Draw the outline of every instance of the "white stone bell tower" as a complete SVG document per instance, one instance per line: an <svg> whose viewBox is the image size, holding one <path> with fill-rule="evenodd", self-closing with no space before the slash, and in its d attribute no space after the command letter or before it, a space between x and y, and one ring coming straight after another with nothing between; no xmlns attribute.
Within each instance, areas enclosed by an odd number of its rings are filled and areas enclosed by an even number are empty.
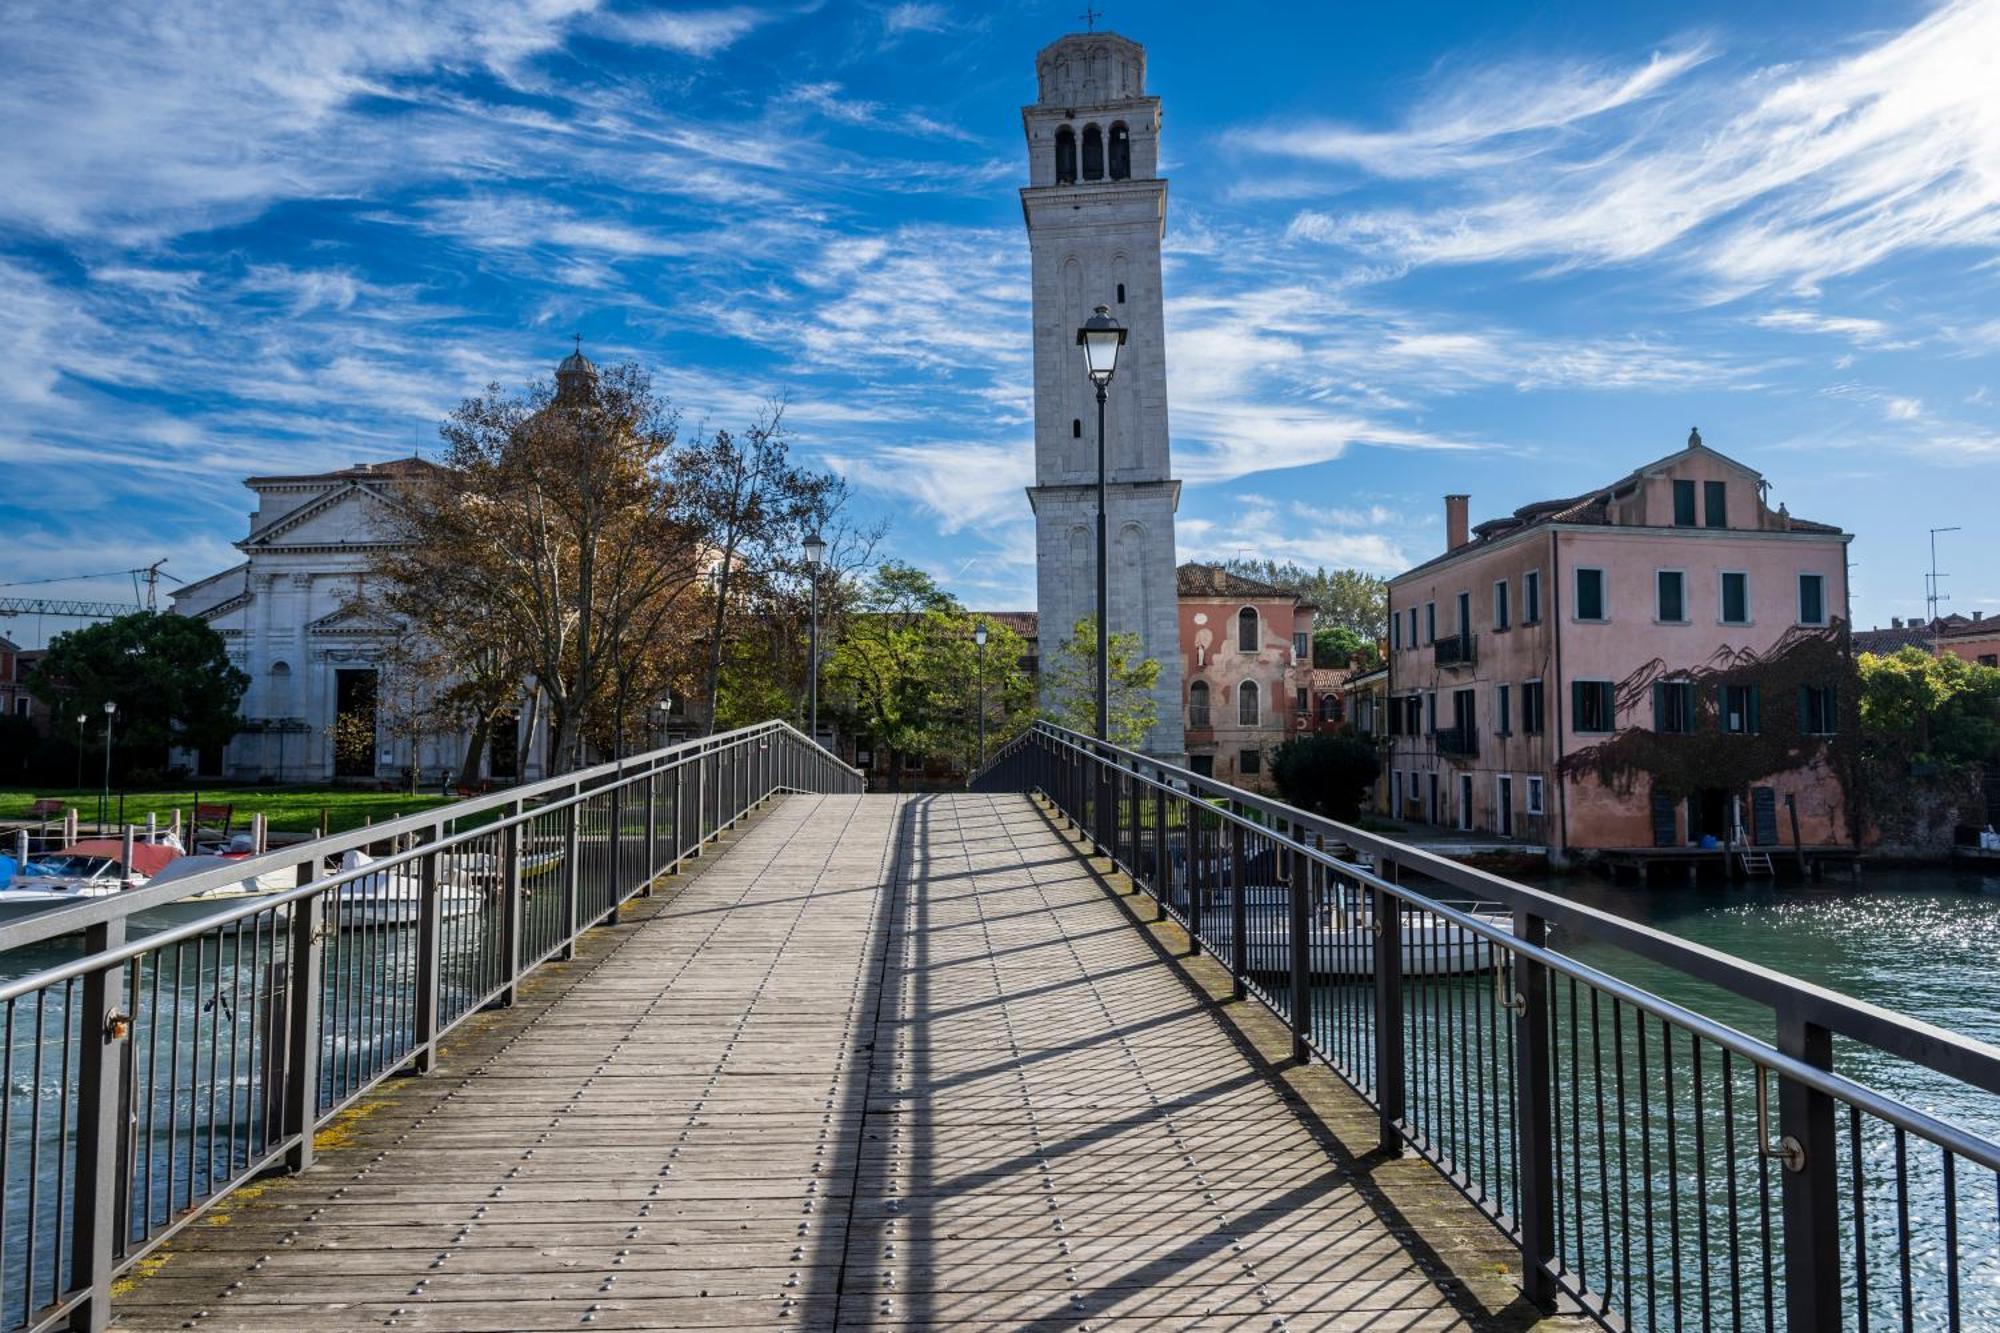
<svg viewBox="0 0 2000 1333"><path fill-rule="evenodd" d="M1107 393L1109 624L1112 632L1137 632L1147 656L1158 661L1157 723L1143 748L1172 759L1184 755L1174 527L1180 484L1171 478L1161 290L1161 251L1167 183L1157 175L1160 101L1145 94L1145 53L1139 44L1107 31L1065 36L1037 55L1038 101L1022 110L1030 161L1030 184L1021 191L1032 256L1036 478L1028 494L1036 517L1040 651L1046 661L1094 606L1097 437L1095 389L1088 379L1075 332L1101 303L1130 331Z"/></svg>

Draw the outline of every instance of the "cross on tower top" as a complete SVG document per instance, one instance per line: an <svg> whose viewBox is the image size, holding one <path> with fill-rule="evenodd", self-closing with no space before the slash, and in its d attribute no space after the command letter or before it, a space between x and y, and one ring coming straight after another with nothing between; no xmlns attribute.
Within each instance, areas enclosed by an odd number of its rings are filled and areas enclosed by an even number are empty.
<svg viewBox="0 0 2000 1333"><path fill-rule="evenodd" d="M1103 16L1102 12L1088 6L1080 17L1085 21L1087 31L1094 32L1094 23Z"/></svg>

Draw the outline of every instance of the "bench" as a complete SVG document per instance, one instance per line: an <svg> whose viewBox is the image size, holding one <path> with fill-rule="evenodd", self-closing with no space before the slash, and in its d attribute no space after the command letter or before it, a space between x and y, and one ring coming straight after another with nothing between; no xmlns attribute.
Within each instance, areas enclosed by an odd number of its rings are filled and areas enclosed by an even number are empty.
<svg viewBox="0 0 2000 1333"><path fill-rule="evenodd" d="M37 798L31 804L28 813L30 820L52 820L62 818L67 810L66 802L57 798Z"/></svg>

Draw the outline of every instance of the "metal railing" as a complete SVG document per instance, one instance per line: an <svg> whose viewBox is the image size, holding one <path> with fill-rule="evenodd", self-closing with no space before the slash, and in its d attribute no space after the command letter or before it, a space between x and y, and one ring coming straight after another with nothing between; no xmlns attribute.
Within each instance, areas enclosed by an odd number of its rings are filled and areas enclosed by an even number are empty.
<svg viewBox="0 0 2000 1333"><path fill-rule="evenodd" d="M1441 667L1473 666L1476 662L1476 636L1469 632L1436 639L1434 643L1434 666Z"/></svg>
<svg viewBox="0 0 2000 1333"><path fill-rule="evenodd" d="M1526 1295L1547 1307L1562 1293L1612 1328L2000 1328L2000 1143L1923 1110L1946 1093L2000 1093L2000 1049L1588 907L1041 722L999 754L974 788L1038 792L1233 975L1237 997L1256 996L1291 1027L1296 1059L1321 1058L1377 1109L1381 1149L1422 1154L1521 1248ZM1755 1006L1771 1037L1754 1036L1550 947L1552 929L1610 944L1644 961L1645 975L1716 986ZM1913 1091L1886 1093L1836 1069L1838 1063Z"/></svg>
<svg viewBox="0 0 2000 1333"><path fill-rule="evenodd" d="M1466 757L1475 757L1479 754L1478 732L1473 726L1468 724L1440 729L1434 733L1434 741L1439 754Z"/></svg>
<svg viewBox="0 0 2000 1333"><path fill-rule="evenodd" d="M0 985L6 1028L0 1051L0 1328L104 1327L114 1278L247 1180L271 1169L310 1165L316 1131L381 1080L397 1071L429 1072L442 1037L481 1007L512 1004L519 980L546 962L573 957L576 941L771 795L787 791L860 792L861 775L787 725L773 721L273 852L229 866L0 925L0 959L43 966ZM208 897L274 875L290 884L234 903Z"/></svg>

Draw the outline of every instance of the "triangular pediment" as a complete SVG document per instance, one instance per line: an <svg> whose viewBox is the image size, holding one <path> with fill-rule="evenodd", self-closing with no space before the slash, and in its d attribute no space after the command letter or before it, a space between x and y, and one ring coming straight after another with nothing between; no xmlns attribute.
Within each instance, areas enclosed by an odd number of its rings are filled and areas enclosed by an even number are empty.
<svg viewBox="0 0 2000 1333"><path fill-rule="evenodd" d="M349 604L309 623L308 630L315 635L385 635L402 633L406 627L384 611L363 604Z"/></svg>
<svg viewBox="0 0 2000 1333"><path fill-rule="evenodd" d="M368 546L391 540L389 513L395 502L367 484L348 482L270 522L238 545L245 550L269 550L289 547Z"/></svg>

